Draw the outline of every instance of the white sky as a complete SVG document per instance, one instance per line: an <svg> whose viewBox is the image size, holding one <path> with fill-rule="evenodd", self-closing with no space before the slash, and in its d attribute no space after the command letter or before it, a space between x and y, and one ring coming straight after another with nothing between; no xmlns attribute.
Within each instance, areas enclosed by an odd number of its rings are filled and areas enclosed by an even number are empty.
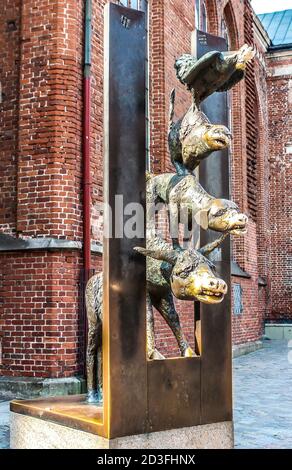
<svg viewBox="0 0 292 470"><path fill-rule="evenodd" d="M288 9L292 9L292 0L251 0L251 3L254 9L257 14L264 13L266 13Z"/></svg>

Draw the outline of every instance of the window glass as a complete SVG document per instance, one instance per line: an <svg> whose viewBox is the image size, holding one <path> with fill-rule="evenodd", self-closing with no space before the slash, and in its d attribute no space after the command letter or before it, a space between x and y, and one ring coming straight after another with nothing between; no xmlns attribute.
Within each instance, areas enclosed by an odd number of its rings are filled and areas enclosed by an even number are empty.
<svg viewBox="0 0 292 470"><path fill-rule="evenodd" d="M229 49L230 43L228 31L227 25L225 20L223 17L221 24L221 36L226 40L227 44L227 47L229 51Z"/></svg>
<svg viewBox="0 0 292 470"><path fill-rule="evenodd" d="M207 32L207 14L206 7L204 2L201 2L201 30L205 32Z"/></svg>
<svg viewBox="0 0 292 470"><path fill-rule="evenodd" d="M195 26L198 30L200 27L200 0L195 0Z"/></svg>
<svg viewBox="0 0 292 470"><path fill-rule="evenodd" d="M131 0L131 8L135 9L139 9L139 1L137 0Z"/></svg>
<svg viewBox="0 0 292 470"><path fill-rule="evenodd" d="M236 283L233 283L232 288L233 286L233 311L234 315L241 315L243 312L242 291L242 288L240 284Z"/></svg>

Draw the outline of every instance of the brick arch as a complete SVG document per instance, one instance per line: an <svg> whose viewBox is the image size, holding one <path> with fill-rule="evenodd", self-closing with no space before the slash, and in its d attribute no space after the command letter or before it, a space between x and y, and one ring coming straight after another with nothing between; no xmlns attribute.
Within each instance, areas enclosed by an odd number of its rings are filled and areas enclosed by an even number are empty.
<svg viewBox="0 0 292 470"><path fill-rule="evenodd" d="M238 30L235 16L231 0L225 5L225 7L223 13L223 17L227 26L228 31L230 40L230 50L234 50L238 49L239 45L238 34Z"/></svg>
<svg viewBox="0 0 292 470"><path fill-rule="evenodd" d="M204 1L206 8L207 12L208 26L208 32L212 34L217 35L219 31L219 24L217 7L218 3L214 0L206 0Z"/></svg>

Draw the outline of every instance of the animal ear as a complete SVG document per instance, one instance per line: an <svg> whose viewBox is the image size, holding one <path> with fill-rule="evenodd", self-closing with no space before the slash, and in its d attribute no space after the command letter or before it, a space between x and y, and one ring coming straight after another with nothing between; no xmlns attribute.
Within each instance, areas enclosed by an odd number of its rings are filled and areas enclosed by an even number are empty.
<svg viewBox="0 0 292 470"><path fill-rule="evenodd" d="M209 223L208 218L208 210L200 210L195 216L195 220L197 224L201 226L204 230L207 230L208 228Z"/></svg>
<svg viewBox="0 0 292 470"><path fill-rule="evenodd" d="M165 261L172 265L175 265L177 258L178 254L176 250L149 250L142 247L134 247L134 250L147 257L147 256L158 260Z"/></svg>

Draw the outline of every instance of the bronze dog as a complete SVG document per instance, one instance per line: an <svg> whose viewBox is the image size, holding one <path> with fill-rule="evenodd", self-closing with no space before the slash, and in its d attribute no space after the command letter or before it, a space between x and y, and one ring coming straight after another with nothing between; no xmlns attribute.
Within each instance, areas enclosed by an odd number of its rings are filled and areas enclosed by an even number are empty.
<svg viewBox="0 0 292 470"><path fill-rule="evenodd" d="M169 174L151 175L147 174L147 223L150 228L154 229L154 213L155 205L160 202L168 205L171 236L175 246L178 242L175 231L177 231L179 222L185 222L190 233L194 220L205 230L210 229L219 232L237 235L245 234L248 218L245 214L241 213L237 205L233 202L225 199L215 198L206 192L200 184L194 175L179 176L174 173ZM181 220L182 213L185 217L185 220Z"/></svg>

